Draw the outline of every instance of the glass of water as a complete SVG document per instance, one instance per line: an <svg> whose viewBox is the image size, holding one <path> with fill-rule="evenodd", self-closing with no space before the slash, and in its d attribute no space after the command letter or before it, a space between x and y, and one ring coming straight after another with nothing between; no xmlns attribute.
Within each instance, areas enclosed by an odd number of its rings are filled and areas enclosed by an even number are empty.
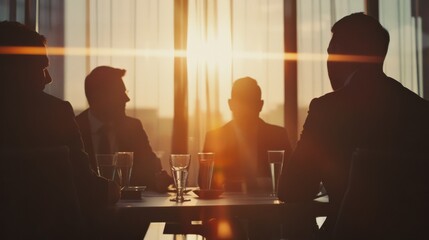
<svg viewBox="0 0 429 240"><path fill-rule="evenodd" d="M97 170L98 175L110 180L114 179L116 164L116 159L114 154L96 154L96 158Z"/></svg>
<svg viewBox="0 0 429 240"><path fill-rule="evenodd" d="M170 163L172 174L173 176L176 189L176 197L170 200L172 201L181 202L188 201L191 199L185 199L183 195L184 195L184 190L185 190L188 177L188 172L190 164L191 159L191 155L189 154L171 154L170 157Z"/></svg>
<svg viewBox="0 0 429 240"><path fill-rule="evenodd" d="M214 163L214 153L209 152L207 153L198 153L199 171L199 186L201 190L209 190L211 189L211 185L213 173Z"/></svg>
<svg viewBox="0 0 429 240"><path fill-rule="evenodd" d="M271 179L272 187L272 191L270 195L276 197L278 196L278 189L279 177L281 173L284 159L284 155L285 151L283 150L269 150L267 151L268 155L268 161L270 165Z"/></svg>
<svg viewBox="0 0 429 240"><path fill-rule="evenodd" d="M117 175L119 178L119 183L121 187L121 189L128 189L130 185L130 180L132 171L133 163L133 152L116 152L115 156L116 160L116 167Z"/></svg>

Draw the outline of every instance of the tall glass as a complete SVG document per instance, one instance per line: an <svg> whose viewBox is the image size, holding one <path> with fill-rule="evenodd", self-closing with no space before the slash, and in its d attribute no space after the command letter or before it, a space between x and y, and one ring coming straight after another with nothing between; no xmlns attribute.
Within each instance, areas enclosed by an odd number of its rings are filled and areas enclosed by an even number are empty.
<svg viewBox="0 0 429 240"><path fill-rule="evenodd" d="M213 173L214 163L214 153L198 153L199 169L199 185L200 189L205 190L209 190L211 189L211 185Z"/></svg>
<svg viewBox="0 0 429 240"><path fill-rule="evenodd" d="M272 191L270 195L276 197L278 196L278 189L279 177L281 173L284 159L284 155L285 151L283 150L269 150L267 151L268 155L268 161L270 165L271 177L272 187Z"/></svg>
<svg viewBox="0 0 429 240"><path fill-rule="evenodd" d="M128 189L130 185L130 180L132 171L133 163L133 152L116 152L115 156L116 158L116 168L117 174L119 178L119 183L121 187L121 189Z"/></svg>
<svg viewBox="0 0 429 240"><path fill-rule="evenodd" d="M189 154L171 154L170 157L170 163L172 174L173 176L176 189L176 197L170 200L172 201L181 202L188 201L191 199L185 199L183 195L186 186L188 175L189 165L190 167L191 155Z"/></svg>
<svg viewBox="0 0 429 240"><path fill-rule="evenodd" d="M116 164L116 159L114 154L96 154L96 158L97 170L98 175L110 180L114 179Z"/></svg>

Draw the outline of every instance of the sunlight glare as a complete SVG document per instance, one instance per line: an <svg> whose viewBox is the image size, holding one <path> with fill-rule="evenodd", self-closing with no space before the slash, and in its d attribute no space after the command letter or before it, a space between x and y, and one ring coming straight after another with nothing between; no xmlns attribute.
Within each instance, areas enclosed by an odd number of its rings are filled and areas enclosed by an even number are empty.
<svg viewBox="0 0 429 240"><path fill-rule="evenodd" d="M224 220L220 220L219 223L217 230L217 237L218 235L220 239L228 239L232 238L232 229L231 225L228 221Z"/></svg>
<svg viewBox="0 0 429 240"><path fill-rule="evenodd" d="M326 61L328 54L306 53L286 53L248 52L231 51L231 45L226 45L210 43L193 47L187 50L152 49L113 48L98 48L46 47L32 47L24 46L0 47L0 54L9 55L45 55L47 50L48 55L81 56L134 56L155 57L160 58L165 57L188 58L188 64L194 66L197 64L208 64L208 66L227 64L233 59L247 59L270 60L299 61ZM382 62L383 58L376 56L337 54L331 54L329 60L337 62L362 62L373 63Z"/></svg>

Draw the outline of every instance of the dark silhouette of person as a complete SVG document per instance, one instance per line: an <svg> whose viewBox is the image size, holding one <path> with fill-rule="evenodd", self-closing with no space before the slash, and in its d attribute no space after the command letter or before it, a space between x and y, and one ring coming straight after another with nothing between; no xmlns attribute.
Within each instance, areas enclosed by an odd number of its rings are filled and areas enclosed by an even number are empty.
<svg viewBox="0 0 429 240"><path fill-rule="evenodd" d="M95 172L91 170L86 152L85 153L79 130L75 120L73 110L70 103L59 99L44 92L44 86L52 81L48 71L49 62L46 52L46 41L45 37L18 22L2 21L0 25L0 46L3 50L0 54L1 109L2 113L0 128L1 144L1 149L27 149L66 146L69 150L74 182L79 200L81 210L86 219L86 226L91 230L94 218L103 205L117 202L120 196L119 186L113 182L97 176ZM27 48L22 51L22 47Z"/></svg>
<svg viewBox="0 0 429 240"><path fill-rule="evenodd" d="M96 160L95 158L97 153L134 152L134 159L130 182L131 186L146 186L151 190L161 192L166 192L168 186L174 181L162 168L160 160L153 151L150 145L148 137L141 123L138 119L127 116L125 111L126 107L126 103L130 100L123 80L126 70L105 66L100 66L93 69L88 75L85 80L85 93L90 107L76 117L77 122L80 128L85 148L89 155L92 168L96 170ZM142 239L149 226L149 222L144 222L131 219L125 218L108 223L112 227L107 227L105 233L105 238L110 239Z"/></svg>
<svg viewBox="0 0 429 240"><path fill-rule="evenodd" d="M244 77L234 81L231 93L231 99L227 100L232 114L233 119L220 128L207 132L203 152L213 152L215 155L215 160L212 184L212 188L224 189L228 191L259 192L263 192L268 193L272 191L271 178L267 150L285 150L285 159L291 150L291 147L286 129L282 127L266 123L259 116L263 106L264 102L261 98L261 90L255 79L248 77ZM270 239L270 235L275 235L279 232L272 228L278 227L256 221L249 221L248 234L251 239ZM236 222L234 226L240 226Z"/></svg>
<svg viewBox="0 0 429 240"><path fill-rule="evenodd" d="M264 180L271 178L267 156L267 150L285 150L286 154L290 152L291 148L286 129L282 127L269 124L263 121L258 115L262 109L264 102L261 98L261 90L256 81L248 76L234 81L232 86L231 97L228 101L229 107L232 113L233 119L220 128L207 132L204 147L204 152L211 152L215 153L215 170L213 174L213 188L224 188L228 191L264 191L269 192L272 186Z"/></svg>
<svg viewBox="0 0 429 240"><path fill-rule="evenodd" d="M125 111L126 103L130 100L126 92L126 88L122 78L125 74L127 70L104 66L100 66L93 69L89 75L85 78L85 93L90 107L77 116L76 119L81 131L85 148L89 155L92 168L96 170L96 162L95 157L96 153L111 153L125 151L134 152L134 160L130 183L131 185L140 186L146 186L150 189L165 192L169 184L173 182L171 177L162 169L160 160L153 151L150 145L148 137L139 119L126 116ZM103 134L107 135L108 143L107 152L105 146L100 142ZM108 132L103 132L99 130L105 130Z"/></svg>
<svg viewBox="0 0 429 240"><path fill-rule="evenodd" d="M320 231L320 237L327 239L332 239L332 234L341 202L345 193L352 154L357 148L407 152L420 151L429 148L429 133L428 102L403 86L397 81L385 75L383 71L383 63L388 50L389 40L389 34L377 20L362 13L354 13L343 18L334 24L331 30L333 34L327 50L329 54L327 64L328 72L332 87L334 91L311 101L308 114L297 146L282 172L279 189L279 198L287 203L296 202L308 202L313 200L319 192L319 186L322 181L329 197L330 212ZM385 170L390 170L388 165Z"/></svg>

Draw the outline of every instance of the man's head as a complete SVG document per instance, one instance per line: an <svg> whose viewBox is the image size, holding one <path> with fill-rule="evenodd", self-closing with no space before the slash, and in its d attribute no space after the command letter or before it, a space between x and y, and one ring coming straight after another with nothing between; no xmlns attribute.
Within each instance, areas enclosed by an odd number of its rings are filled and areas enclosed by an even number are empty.
<svg viewBox="0 0 429 240"><path fill-rule="evenodd" d="M0 23L0 75L2 79L2 85L17 90L40 91L44 89L45 85L51 82L52 80L46 68L48 67L49 63L47 56L45 47L46 41L45 37L23 25L23 24L16 22L4 21Z"/></svg>
<svg viewBox="0 0 429 240"><path fill-rule="evenodd" d="M329 75L333 89L337 90L343 86L347 78L355 71L363 66L367 66L382 71L382 66L387 52L390 39L389 34L385 28L375 19L362 13L354 13L341 19L334 24L331 30L333 34L328 49L329 56L327 66Z"/></svg>
<svg viewBox="0 0 429 240"><path fill-rule="evenodd" d="M102 121L108 122L118 120L125 116L125 104L130 100L127 95L125 86L122 79L126 71L123 69L119 69L106 66L100 66L92 70L85 80L85 93L92 112Z"/></svg>
<svg viewBox="0 0 429 240"><path fill-rule="evenodd" d="M231 99L229 99L228 103L233 115L234 120L241 124L245 124L250 121L253 121L259 118L259 114L262 109L264 102L261 98L261 90L257 83L255 79L249 77L245 77L234 81L232 88L231 95Z"/></svg>

